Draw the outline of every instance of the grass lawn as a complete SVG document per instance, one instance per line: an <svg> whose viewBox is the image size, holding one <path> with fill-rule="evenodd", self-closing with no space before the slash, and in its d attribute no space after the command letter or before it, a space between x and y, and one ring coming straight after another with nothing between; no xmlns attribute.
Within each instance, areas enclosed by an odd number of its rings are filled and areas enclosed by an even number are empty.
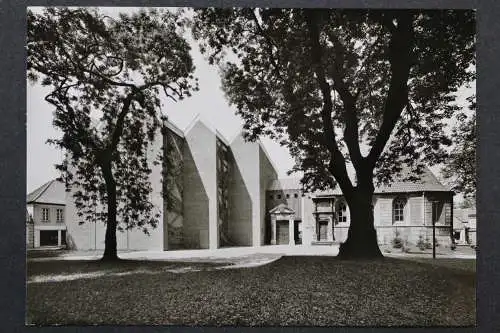
<svg viewBox="0 0 500 333"><path fill-rule="evenodd" d="M215 270L212 264L125 261L118 264L59 260L40 262L28 262L27 306L27 323L40 325L53 324L142 324L274 326L278 325L351 326L425 326L430 325L473 326L476 319L475 260L450 259L418 259L412 260L389 258L377 261L342 261L332 257L297 257L284 258L260 267ZM36 278L54 274L68 274L100 272L105 275L55 282L33 282ZM195 267L198 271L175 273L168 270L181 265Z"/></svg>

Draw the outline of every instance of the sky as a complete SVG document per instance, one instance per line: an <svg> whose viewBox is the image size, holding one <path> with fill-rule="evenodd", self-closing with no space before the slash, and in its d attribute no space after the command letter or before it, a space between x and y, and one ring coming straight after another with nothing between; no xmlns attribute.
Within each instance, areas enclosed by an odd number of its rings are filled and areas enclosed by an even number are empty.
<svg viewBox="0 0 500 333"><path fill-rule="evenodd" d="M182 130L187 127L197 114L206 119L227 139L234 137L240 130L243 123L241 119L235 115L235 108L229 106L221 89L221 83L217 68L208 64L204 57L199 51L198 46L192 43L192 57L196 67L195 76L199 78L200 91L194 93L192 97L176 102L164 98L164 107L162 111L168 116L170 121ZM27 194L46 182L59 176L54 166L62 161L63 153L55 147L46 144L47 139L58 137L62 134L52 126L53 107L44 100L45 95L49 92L48 88L27 83ZM261 138L263 143L277 169L279 177L284 178L289 177L286 172L293 167L294 162L287 149L267 138ZM108 15L114 16L121 11L129 12L137 9L131 8L109 8L99 8ZM470 94L470 89L463 89L460 94L462 100ZM431 168L437 177L439 172L438 168Z"/></svg>
<svg viewBox="0 0 500 333"><path fill-rule="evenodd" d="M199 85L200 91L196 92L190 97L176 103L165 99L165 105L162 111L168 116L170 121L182 130L188 126L198 113L203 118L208 120L227 139L234 137L241 129L243 122L235 113L235 109L229 106L221 89L221 84L217 68L208 64L204 57L200 52L197 45L192 45L192 56L196 69L195 76L199 78ZM59 176L53 165L62 162L63 153L55 147L46 144L47 139L61 136L61 132L52 126L53 107L44 100L45 95L49 92L48 88L27 83L27 194L46 182ZM294 163L287 149L269 139L263 138L261 140L278 170L279 177L287 177L286 172L292 168ZM121 11L128 12L135 9L102 8L102 11L111 14Z"/></svg>

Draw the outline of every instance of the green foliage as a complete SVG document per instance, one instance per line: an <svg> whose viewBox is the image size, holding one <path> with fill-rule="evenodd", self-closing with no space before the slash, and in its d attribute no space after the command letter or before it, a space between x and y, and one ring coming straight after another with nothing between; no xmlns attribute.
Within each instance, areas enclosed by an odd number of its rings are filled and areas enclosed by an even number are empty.
<svg viewBox="0 0 500 333"><path fill-rule="evenodd" d="M471 208L476 206L475 194L473 195L471 195L464 197L463 201L460 203L459 207L462 208ZM474 187L475 189L475 186Z"/></svg>
<svg viewBox="0 0 500 333"><path fill-rule="evenodd" d="M425 239L425 243L424 244L426 249L432 249L433 245L430 241L428 237Z"/></svg>
<svg viewBox="0 0 500 333"><path fill-rule="evenodd" d="M421 251L424 251L426 248L426 243L425 243L422 235L420 235L416 245Z"/></svg>
<svg viewBox="0 0 500 333"><path fill-rule="evenodd" d="M469 110L471 114L464 112L459 113L456 117L457 125L453 128L452 135L452 139L455 143L447 160L446 165L443 170L443 176L450 181L454 191L464 194L464 208L475 206L474 202L476 190L476 149L477 143L476 120L476 97L473 95L467 99L469 103Z"/></svg>
<svg viewBox="0 0 500 333"><path fill-rule="evenodd" d="M192 74L194 69L188 44L178 31L179 18L173 13L155 10L138 12L130 15L121 14L116 18L105 16L97 10L88 8L75 8L51 7L38 14L28 10L27 25L27 76L33 82L38 82L51 89L45 100L55 108L53 124L63 132L62 138L48 141L65 151L66 157L63 163L57 166L68 188L78 189L74 194L76 206L82 223L94 220L105 221L116 224L116 212L120 216L118 229L138 227L147 233L149 227L157 227L159 214L149 199L152 189L148 177L151 172L151 143L162 125L161 93L175 101L191 95L198 88L197 81Z"/></svg>
<svg viewBox="0 0 500 333"><path fill-rule="evenodd" d="M379 182L386 182L401 169L401 163L409 164L420 172L422 165L416 161L432 164L442 161L447 154L443 147L452 144L444 130L445 122L459 109L454 103L456 90L465 83L475 79L475 74L470 65L474 64L475 36L475 19L473 11L459 10L367 10L334 9L328 10L262 8L210 9L195 10L192 26L193 33L210 62L220 66L224 90L228 99L243 119L245 132L249 141L266 134L288 148L296 161L293 171L304 171L303 183L308 189L331 187L338 181L344 193L349 192L349 184L345 179L345 163L351 162L356 170L359 182L366 176L369 182L374 166ZM371 148L367 156L360 155L360 143Z"/></svg>
<svg viewBox="0 0 500 333"><path fill-rule="evenodd" d="M403 241L401 237L400 238L400 234L397 230L395 233L395 238L391 241L393 248L398 248L396 249L403 248Z"/></svg>

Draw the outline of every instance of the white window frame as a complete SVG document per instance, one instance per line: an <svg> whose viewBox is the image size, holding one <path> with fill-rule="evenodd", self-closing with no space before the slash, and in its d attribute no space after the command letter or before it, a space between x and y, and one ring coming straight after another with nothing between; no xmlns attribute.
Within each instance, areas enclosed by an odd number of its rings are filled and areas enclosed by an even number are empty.
<svg viewBox="0 0 500 333"><path fill-rule="evenodd" d="M337 203L337 212L336 210L337 223L347 223L348 221L347 205L344 201Z"/></svg>
<svg viewBox="0 0 500 333"><path fill-rule="evenodd" d="M49 222L50 220L50 209L48 208L42 208L41 215L41 221L44 222Z"/></svg>
<svg viewBox="0 0 500 333"><path fill-rule="evenodd" d="M60 208L57 208L56 211L56 222L60 223L64 223L64 209Z"/></svg>
<svg viewBox="0 0 500 333"><path fill-rule="evenodd" d="M393 224L402 223L404 223L405 219L405 210L407 202L408 201L404 198L399 197L394 199L392 206L392 214L393 218L392 219Z"/></svg>

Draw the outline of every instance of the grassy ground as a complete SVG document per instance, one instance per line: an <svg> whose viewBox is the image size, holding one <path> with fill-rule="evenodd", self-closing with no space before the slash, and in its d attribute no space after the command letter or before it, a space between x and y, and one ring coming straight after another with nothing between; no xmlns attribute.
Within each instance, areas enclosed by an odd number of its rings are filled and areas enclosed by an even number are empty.
<svg viewBox="0 0 500 333"><path fill-rule="evenodd" d="M29 282L27 286L27 324L165 324L188 325L287 325L370 326L475 325L475 260L454 260L451 266L447 260L408 260L388 258L378 261L341 261L333 257L284 257L272 263L261 267L215 270L211 264L199 264L196 271L178 274L166 270L182 263L127 261L118 265L71 261L28 262L28 280L53 273L100 272L106 275L58 282ZM194 263L185 263L192 267Z"/></svg>

